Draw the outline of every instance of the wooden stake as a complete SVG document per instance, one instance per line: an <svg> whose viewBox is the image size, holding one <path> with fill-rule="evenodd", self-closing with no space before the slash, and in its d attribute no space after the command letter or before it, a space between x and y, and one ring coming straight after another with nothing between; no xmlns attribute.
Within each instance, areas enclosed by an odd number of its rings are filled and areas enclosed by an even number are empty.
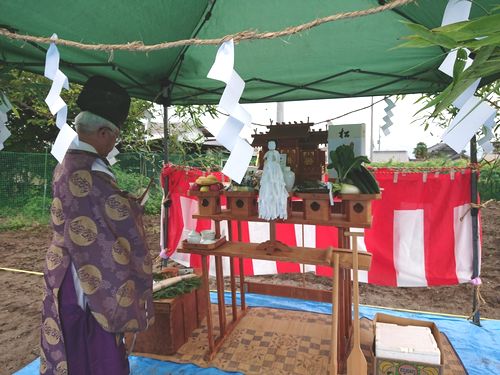
<svg viewBox="0 0 500 375"><path fill-rule="evenodd" d="M366 359L361 349L360 340L359 306L359 296L358 273L358 260L357 237L364 235L361 233L348 232L344 234L351 237L353 256L353 300L354 304L353 319L353 347L351 352L348 357L347 364L347 375L362 375L367 374L367 364Z"/></svg>
<svg viewBox="0 0 500 375"><path fill-rule="evenodd" d="M339 303L339 274L340 270L339 263L339 254L335 253L333 259L334 272L333 279L332 302L333 306L332 317L332 323L331 362L331 368L330 375L338 375L338 325Z"/></svg>

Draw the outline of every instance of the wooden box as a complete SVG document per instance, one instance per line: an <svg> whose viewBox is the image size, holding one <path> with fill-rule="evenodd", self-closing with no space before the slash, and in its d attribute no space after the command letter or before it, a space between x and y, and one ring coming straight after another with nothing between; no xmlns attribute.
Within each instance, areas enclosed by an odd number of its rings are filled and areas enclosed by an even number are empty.
<svg viewBox="0 0 500 375"><path fill-rule="evenodd" d="M304 219L308 220L323 221L328 221L330 218L330 201L328 193L296 193L295 195L303 200L303 211Z"/></svg>
<svg viewBox="0 0 500 375"><path fill-rule="evenodd" d="M258 197L257 192L253 191L250 192L246 191L231 191L233 192L226 191L224 193L227 199L227 207L230 211L232 216L239 217L246 217L246 218L258 215Z"/></svg>
<svg viewBox="0 0 500 375"><path fill-rule="evenodd" d="M198 197L198 211L199 215L212 215L221 213L220 191L210 191L208 192L192 191L188 191L189 196L194 196Z"/></svg>
<svg viewBox="0 0 500 375"><path fill-rule="evenodd" d="M371 225L372 218L371 205L371 200L380 199L380 194L342 194L340 197L341 201L342 199L343 211L345 214L345 219L349 222L354 224Z"/></svg>
<svg viewBox="0 0 500 375"><path fill-rule="evenodd" d="M188 340L194 330L200 327L203 320L207 314L207 305L206 296L202 287L198 289L171 299L154 300L155 319L154 323L146 330L137 334L133 352L162 355L173 355ZM125 336L127 349L130 350L133 340L134 333L127 333Z"/></svg>
<svg viewBox="0 0 500 375"><path fill-rule="evenodd" d="M405 374L430 374L441 375L444 368L444 362L443 349L441 339L441 335L436 325L432 322L405 318L388 315L380 313L377 313L374 318L373 323L373 329L375 340L375 327L377 322L389 323L404 326L412 326L429 327L431 330L439 350L441 354L440 359L440 364L433 364L411 361L407 361L400 359L384 358L378 357L374 354L374 368L373 375L380 375ZM375 354L375 346L373 351Z"/></svg>

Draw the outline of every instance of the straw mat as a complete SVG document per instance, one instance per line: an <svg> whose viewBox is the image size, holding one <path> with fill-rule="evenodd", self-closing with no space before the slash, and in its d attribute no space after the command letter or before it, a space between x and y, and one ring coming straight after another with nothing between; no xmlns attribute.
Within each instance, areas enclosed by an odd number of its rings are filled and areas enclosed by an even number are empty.
<svg viewBox="0 0 500 375"><path fill-rule="evenodd" d="M187 343L183 345L175 355L163 356L141 353L135 353L153 358L181 363L193 363L202 367L215 367L227 371L237 371L247 374L271 374L276 375L285 374L289 375L328 374L330 365L331 331L331 316L320 314L297 311L252 307L230 335L213 360L209 362L204 360L208 345L206 325L194 331ZM442 334L444 349L445 366L443 375L461 375L466 373L462 363L446 336ZM369 373L372 374L373 359L372 354L373 335L371 327L371 320L364 318L361 321L361 345L368 362ZM213 317L216 334L218 330L217 306L212 304ZM231 322L231 310L227 307L227 320Z"/></svg>

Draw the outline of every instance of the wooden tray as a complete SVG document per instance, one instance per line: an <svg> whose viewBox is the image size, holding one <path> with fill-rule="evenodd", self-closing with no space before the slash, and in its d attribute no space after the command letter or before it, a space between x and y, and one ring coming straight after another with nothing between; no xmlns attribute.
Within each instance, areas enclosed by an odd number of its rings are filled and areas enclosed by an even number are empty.
<svg viewBox="0 0 500 375"><path fill-rule="evenodd" d="M209 250L212 250L217 248L227 242L225 237L220 237L215 243L209 244L190 243L185 240L182 241L182 248L185 249Z"/></svg>

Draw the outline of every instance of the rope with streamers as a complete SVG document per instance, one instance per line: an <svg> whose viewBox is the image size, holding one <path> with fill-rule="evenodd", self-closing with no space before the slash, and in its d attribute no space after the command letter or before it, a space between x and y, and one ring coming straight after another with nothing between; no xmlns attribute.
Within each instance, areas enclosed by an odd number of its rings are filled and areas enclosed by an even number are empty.
<svg viewBox="0 0 500 375"><path fill-rule="evenodd" d="M312 29L323 24L345 19L349 19L361 17L379 13L409 4L417 0L394 0L384 5L359 11L345 12L332 15L321 18L296 26L291 26L279 31L262 33L252 30L243 31L215 39L199 39L197 38L187 39L150 45L146 45L141 41L135 41L122 44L88 44L62 39L57 39L56 45L71 47L83 50L106 51L113 53L113 51L131 51L148 52L191 45L219 45L224 42L232 39L236 42L252 40L280 38ZM27 35L23 35L12 32L5 28L0 28L0 35L12 39L16 40L46 44L53 42L50 38Z"/></svg>
<svg viewBox="0 0 500 375"><path fill-rule="evenodd" d="M468 204L470 205L469 207L464 214L460 217L460 221L462 221L469 212L471 210L475 208L475 209L479 209L484 208L493 201L494 201L494 199L490 199L490 200L484 202L480 204L472 203Z"/></svg>

